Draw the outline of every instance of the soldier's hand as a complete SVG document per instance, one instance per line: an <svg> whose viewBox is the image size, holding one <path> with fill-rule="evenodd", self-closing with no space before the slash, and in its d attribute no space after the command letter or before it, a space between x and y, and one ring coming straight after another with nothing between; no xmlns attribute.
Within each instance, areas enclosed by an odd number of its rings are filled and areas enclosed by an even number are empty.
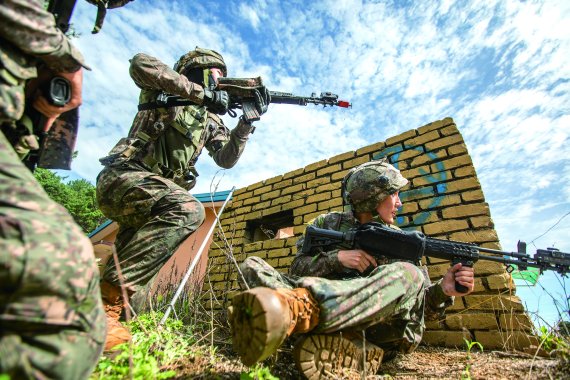
<svg viewBox="0 0 570 380"><path fill-rule="evenodd" d="M449 296L463 296L468 294L472 292L474 288L474 271L472 267L462 266L462 264L458 263L449 268L447 272L443 278L441 285L444 293ZM455 288L455 283L456 281L467 288L467 292L463 293L459 293Z"/></svg>
<svg viewBox="0 0 570 380"><path fill-rule="evenodd" d="M211 112L218 114L224 114L228 111L229 107L229 96L226 91L218 90L211 90L207 88L204 88L204 96L203 105L207 107Z"/></svg>
<svg viewBox="0 0 570 380"><path fill-rule="evenodd" d="M70 101L63 106L57 106L50 103L43 95L39 89L36 90L35 99L33 104L34 108L44 115L47 119L44 127L44 131L47 132L51 127L54 121L63 113L76 108L82 104L82 90L83 68L77 71L72 73L57 73L53 76L61 76L69 81L71 89L71 94Z"/></svg>
<svg viewBox="0 0 570 380"><path fill-rule="evenodd" d="M373 257L364 251L359 249L354 250L340 250L338 253L338 259L341 264L346 268L355 269L362 273L371 265L374 267L377 267L377 263L374 257Z"/></svg>
<svg viewBox="0 0 570 380"><path fill-rule="evenodd" d="M257 110L260 115L264 114L267 111L271 98L269 91L264 85L262 88L255 90L255 105Z"/></svg>

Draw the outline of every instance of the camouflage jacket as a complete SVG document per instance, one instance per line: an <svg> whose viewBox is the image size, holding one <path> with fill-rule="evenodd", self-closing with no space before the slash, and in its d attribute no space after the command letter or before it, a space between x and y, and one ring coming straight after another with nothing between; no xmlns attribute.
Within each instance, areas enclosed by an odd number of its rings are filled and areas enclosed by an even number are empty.
<svg viewBox="0 0 570 380"><path fill-rule="evenodd" d="M291 265L290 274L296 276L303 276L322 277L330 279L348 279L357 277L361 274L354 270L348 270L342 265L338 259L338 252L342 250L353 249L345 243L333 245L324 249L319 247L308 253L303 253L301 250L304 240L304 235L296 243L297 249L297 253L295 258ZM425 315L426 319L434 319L439 317L447 307L453 304L453 298L444 294L441 285L441 280L431 284L428 277L427 268L419 263L414 263L422 269L426 282L426 304ZM360 224L354 216L352 212L334 212L319 215L311 224L319 228L335 230L344 232L359 225ZM377 260L379 265L385 265L399 260L385 258L382 260ZM375 218L374 222L384 223L379 219ZM389 227L399 229L396 225L389 225Z"/></svg>
<svg viewBox="0 0 570 380"><path fill-rule="evenodd" d="M194 166L204 147L219 167L230 168L235 165L242 153L252 128L251 124L241 122L230 132L221 119L201 105L203 101L203 88L187 79L154 57L140 53L131 58L130 74L135 83L141 89L139 104L153 102L161 91L197 102L196 105L180 106L139 111L135 117L127 138L121 139L106 158L100 160L106 165L124 165L136 167L142 166L175 182L188 189L192 187L188 182L188 174L197 175Z"/></svg>
<svg viewBox="0 0 570 380"><path fill-rule="evenodd" d="M37 64L44 64L54 72L74 72L85 66L82 55L69 41L61 31L56 27L54 17L43 8L44 0L3 0L0 5L0 122L11 122L20 119L23 113L25 103L24 88L26 81L37 76Z"/></svg>

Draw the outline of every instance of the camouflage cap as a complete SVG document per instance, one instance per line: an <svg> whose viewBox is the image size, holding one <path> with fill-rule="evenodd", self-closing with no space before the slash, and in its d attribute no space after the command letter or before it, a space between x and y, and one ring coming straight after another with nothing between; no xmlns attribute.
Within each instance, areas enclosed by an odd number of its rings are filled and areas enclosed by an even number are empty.
<svg viewBox="0 0 570 380"><path fill-rule="evenodd" d="M354 212L373 212L380 201L404 187L409 182L400 173L400 171L390 164L384 159L368 162L351 169L343 179L343 200L352 206Z"/></svg>
<svg viewBox="0 0 570 380"><path fill-rule="evenodd" d="M215 67L221 69L223 72L224 76L227 76L227 69L223 58L220 54L213 50L196 47L195 49L187 53L181 57L174 66L174 70L180 73L193 68L210 68Z"/></svg>

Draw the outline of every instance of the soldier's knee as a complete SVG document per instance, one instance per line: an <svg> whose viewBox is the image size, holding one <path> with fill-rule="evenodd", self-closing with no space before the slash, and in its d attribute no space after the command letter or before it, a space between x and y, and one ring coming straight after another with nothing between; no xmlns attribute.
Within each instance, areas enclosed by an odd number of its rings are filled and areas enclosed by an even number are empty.
<svg viewBox="0 0 570 380"><path fill-rule="evenodd" d="M403 282L405 282L404 286L419 291L424 287L425 281L423 273L420 268L415 265L411 263L405 262L398 262L393 264L396 271L400 272L400 277Z"/></svg>

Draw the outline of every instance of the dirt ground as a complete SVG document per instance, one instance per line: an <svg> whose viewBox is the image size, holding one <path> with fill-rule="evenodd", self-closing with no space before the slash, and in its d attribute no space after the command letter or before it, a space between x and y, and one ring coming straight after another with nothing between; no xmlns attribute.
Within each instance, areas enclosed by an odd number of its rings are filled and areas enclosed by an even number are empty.
<svg viewBox="0 0 570 380"><path fill-rule="evenodd" d="M406 355L400 355L389 362L383 363L378 375L367 375L366 379L494 379L570 379L570 363L554 358L535 357L529 354L494 351L484 352L472 352L469 358L466 351L441 348L425 347L419 347L414 353ZM240 373L249 371L232 354L228 353L217 353L215 358L195 357L181 363L175 368L178 374L177 379L240 379ZM296 369L289 351L283 350L275 356L264 362L264 366L270 369L272 375L280 379L302 379L301 374ZM362 379L361 375L354 373L342 374L328 378L353 380Z"/></svg>

